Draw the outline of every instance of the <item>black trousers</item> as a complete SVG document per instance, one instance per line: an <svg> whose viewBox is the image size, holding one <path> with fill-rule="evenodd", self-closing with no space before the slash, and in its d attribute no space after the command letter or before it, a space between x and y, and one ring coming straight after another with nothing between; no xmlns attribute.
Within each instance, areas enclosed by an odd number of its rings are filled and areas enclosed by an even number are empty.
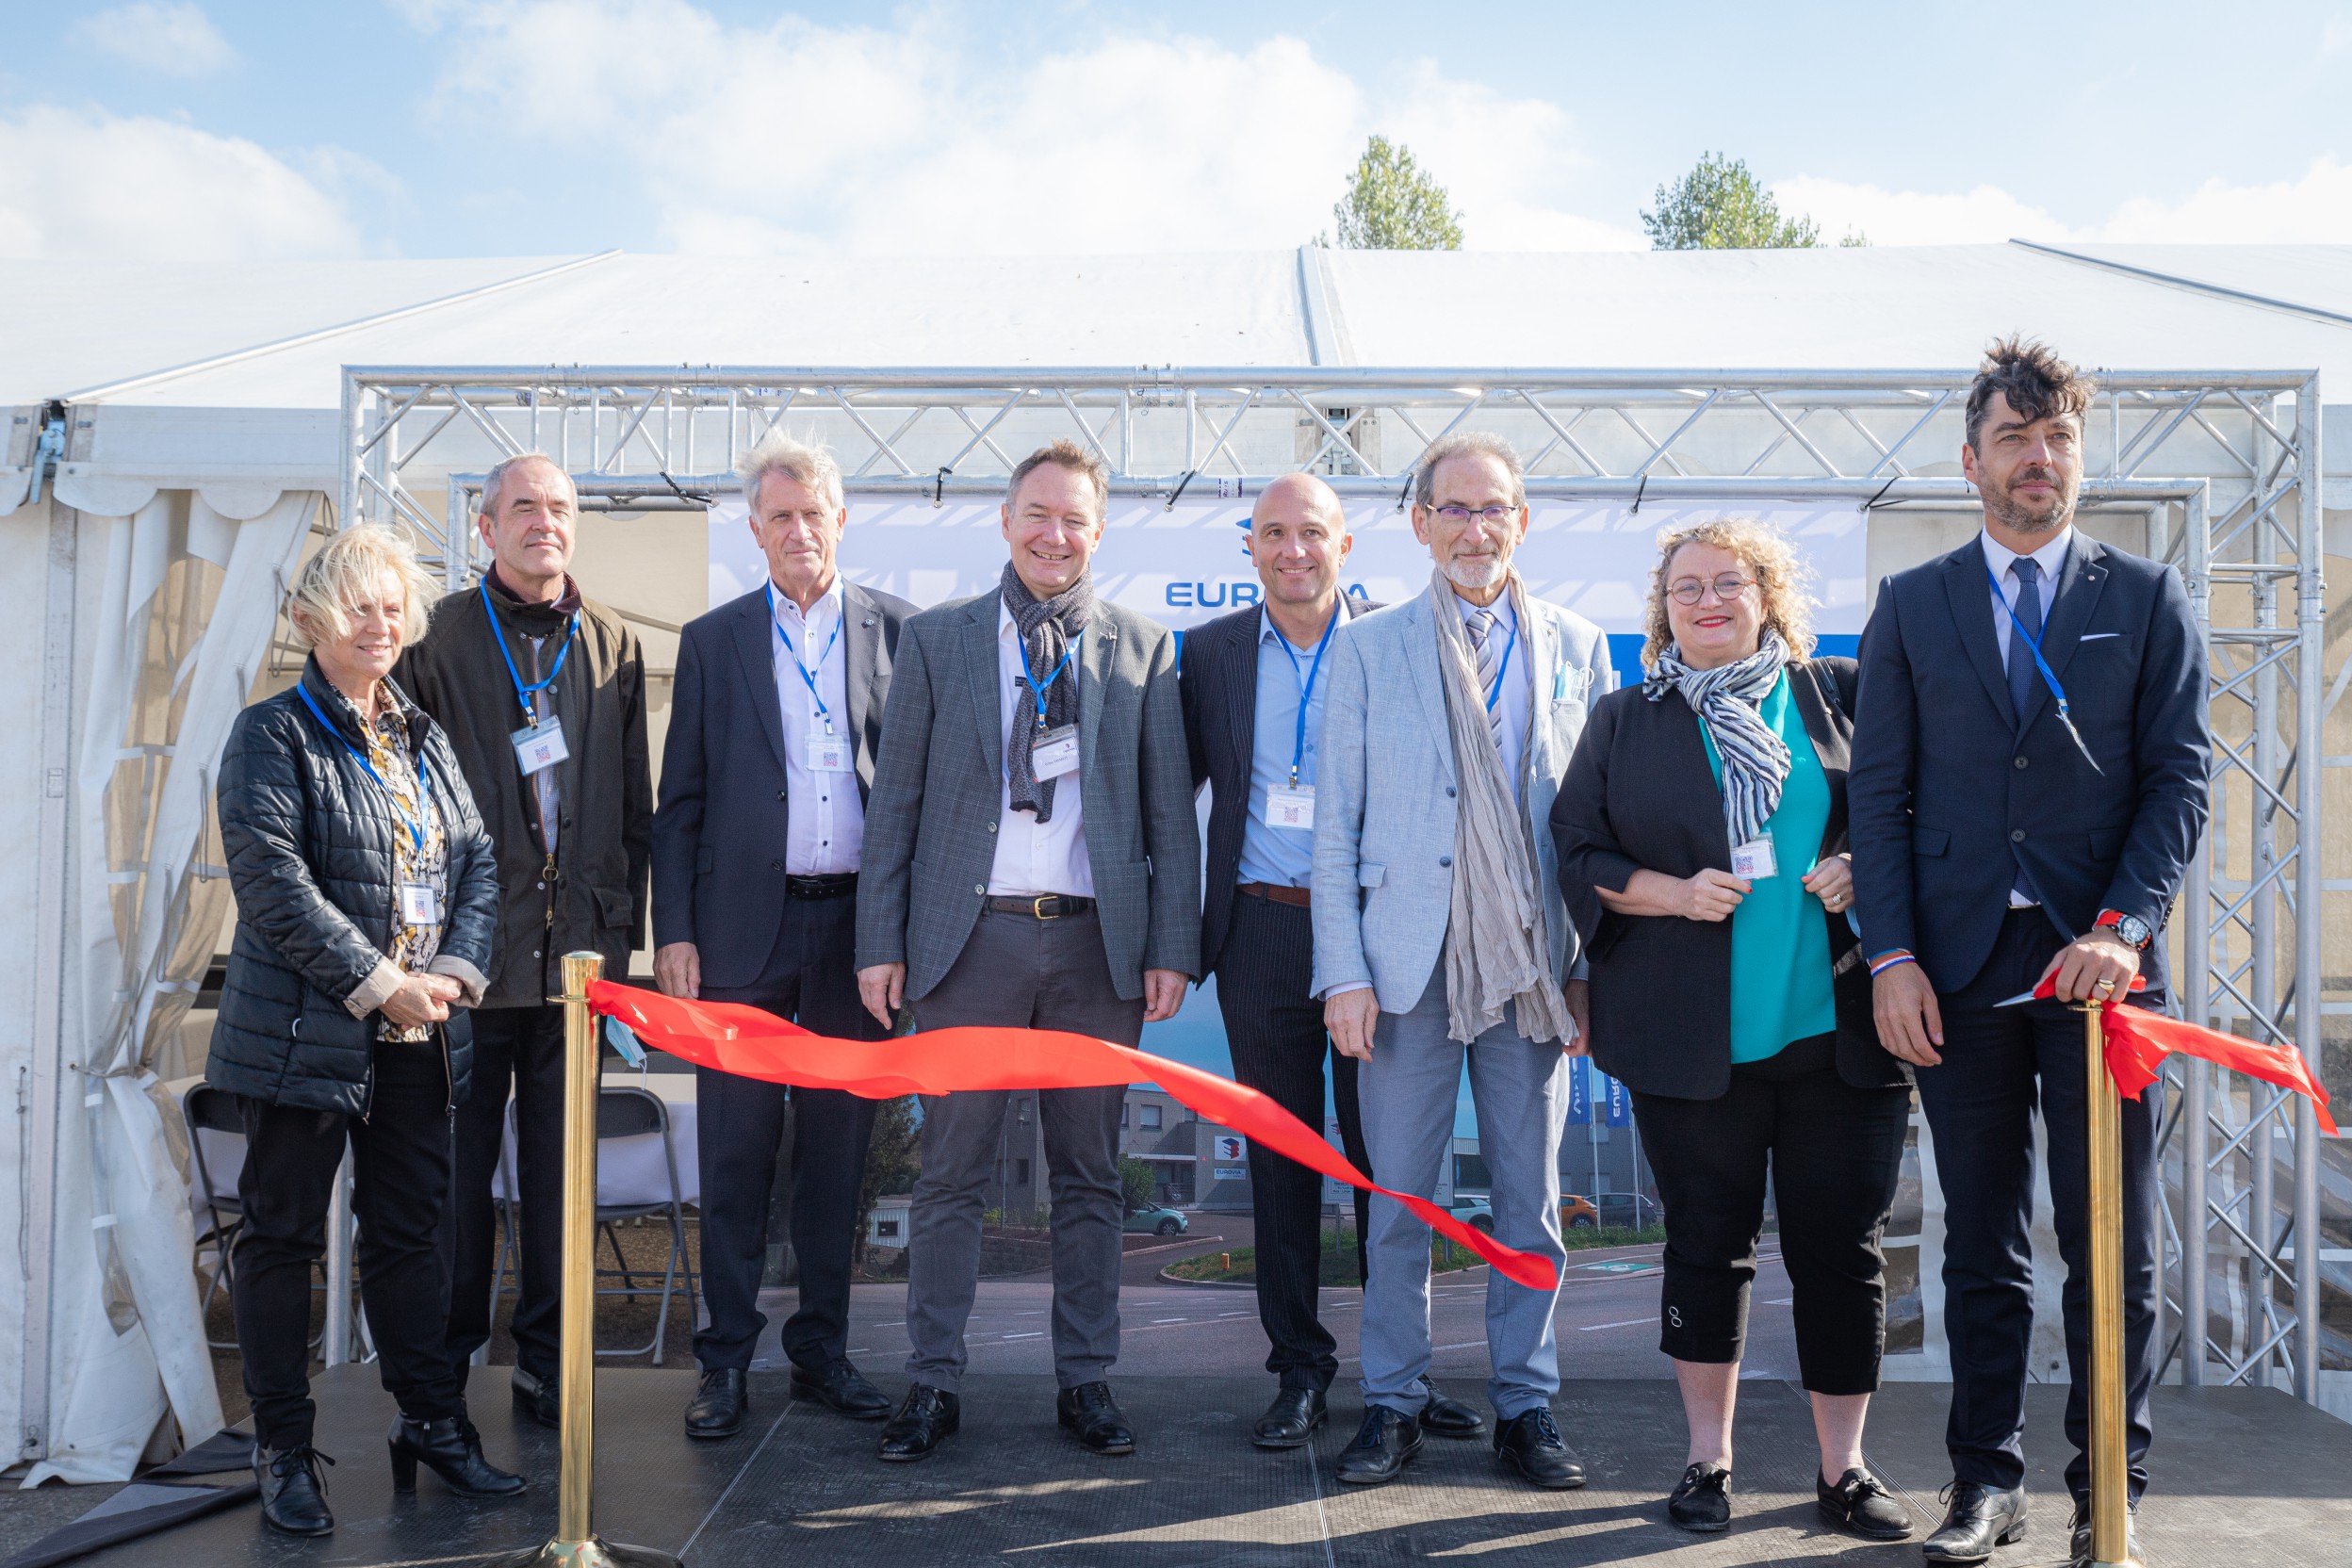
<svg viewBox="0 0 2352 1568"><path fill-rule="evenodd" d="M564 1013L561 1005L482 1009L472 1014L474 1051L470 1096L456 1111L455 1172L449 1205L452 1246L449 1355L461 1380L472 1355L490 1340L495 1304L491 1298L498 1227L491 1192L502 1145L510 1086L514 1101L519 1297L512 1323L518 1367L543 1380L556 1377L559 1363L564 1086Z"/></svg>
<svg viewBox="0 0 2352 1568"><path fill-rule="evenodd" d="M709 1322L695 1333L694 1355L703 1370L747 1369L767 1321L756 1303L764 1268L769 1201L788 1109L792 1119L791 1238L798 1267L799 1306L782 1328L782 1348L792 1363L814 1370L845 1354L853 1253L859 1216L858 1203L876 1103L839 1090L794 1088L697 1068L702 1282ZM754 1004L824 1036L878 1039L886 1033L858 1000L854 964L855 896L817 900L788 899L765 975L751 987L704 988L703 999Z"/></svg>
<svg viewBox="0 0 2352 1568"><path fill-rule="evenodd" d="M1345 1152L1360 1170L1371 1175L1357 1095L1357 1063L1331 1048L1320 1002L1308 995L1314 952L1311 910L1235 893L1231 929L1215 973L1236 1081L1266 1094L1311 1128L1321 1130L1325 1102L1324 1059L1331 1058L1332 1091ZM1266 1364L1285 1388L1327 1390L1337 1371L1334 1337L1318 1320L1322 1176L1251 1141L1249 1152L1255 1234L1257 1302L1270 1348ZM1355 1191L1360 1278L1370 1195Z"/></svg>
<svg viewBox="0 0 2352 1568"><path fill-rule="evenodd" d="M2082 1016L2051 1002L1998 1008L1998 1001L2032 988L2065 939L2040 909L2011 910L1983 972L1963 988L1938 998L1945 1036L1941 1065L1919 1070L1919 1093L1930 1127L1945 1213L1945 1321L1952 1364L1953 1394L1946 1438L1957 1478L2007 1489L2021 1483L2023 1407L2033 1318L2032 1258L2029 1238L2034 1160L2032 1121L2038 1104L2046 1132L2053 1223L2067 1275L2061 1298L2070 1378L2065 1429L2076 1450L2066 1475L2078 1499L2088 1493L2088 1427L2086 1072ZM2121 1102L2124 1309L2127 1446L2132 1500L2145 1490L2154 1347L2155 1250L2152 1230L2160 1097L2151 1093Z"/></svg>
<svg viewBox="0 0 2352 1568"><path fill-rule="evenodd" d="M1716 1100L1691 1100L1635 1092L1634 1110L1665 1210L1660 1349L1678 1361L1721 1364L1742 1359L1768 1166L1779 1221L1783 1259L1790 1278L1802 1382L1811 1392L1838 1396L1876 1391L1884 1343L1884 1259L1879 1243L1899 1183L1910 1097L1903 1086L1860 1088L1845 1082L1835 1068L1833 1035L1792 1043L1780 1056L1734 1067L1728 1090Z"/></svg>
<svg viewBox="0 0 2352 1568"><path fill-rule="evenodd" d="M234 1312L256 1438L275 1450L311 1443L316 1412L307 1382L312 1269L324 1255L329 1202L347 1138L353 1157L357 1263L369 1333L378 1352L383 1384L408 1416L433 1421L463 1413L464 1387L445 1352L449 1290L444 1219L451 1174L451 1124L446 1058L437 1040L416 1045L379 1041L374 1050L375 1086L367 1119L237 1097L249 1147L237 1184L245 1220L235 1248Z"/></svg>

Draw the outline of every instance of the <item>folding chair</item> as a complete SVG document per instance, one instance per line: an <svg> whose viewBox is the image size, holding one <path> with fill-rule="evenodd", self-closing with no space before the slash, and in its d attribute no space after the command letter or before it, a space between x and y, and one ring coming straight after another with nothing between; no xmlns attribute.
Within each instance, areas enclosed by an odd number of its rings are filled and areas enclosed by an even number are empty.
<svg viewBox="0 0 2352 1568"><path fill-rule="evenodd" d="M205 1224L195 1239L198 1250L211 1242L218 1261L206 1275L199 1315L207 1317L215 1296L224 1284L234 1290L233 1245L245 1221L240 1201L234 1190L224 1195L216 1189L205 1160L202 1132L212 1131L244 1136L244 1123L232 1097L216 1086L201 1082L191 1086L181 1102L201 1200L205 1211ZM213 1348L237 1348L235 1338L225 1342L207 1341Z"/></svg>
<svg viewBox="0 0 2352 1568"><path fill-rule="evenodd" d="M648 1089L631 1086L613 1086L601 1088L597 1104L596 1130L598 1142L658 1134L662 1143L670 1196L665 1201L633 1204L598 1204L595 1218L600 1233L611 1246L617 1267L596 1270L598 1278L620 1278L620 1287L598 1287L596 1294L627 1297L659 1295L662 1302L652 1340L643 1347L596 1350L599 1356L629 1356L651 1352L653 1365L662 1364L670 1304L681 1272L690 1318L694 1315L695 1290L693 1266L685 1247L682 1195L674 1139L666 1103ZM669 1219L671 1246L661 1288L638 1285L619 1245L615 1225L619 1220L664 1214Z"/></svg>

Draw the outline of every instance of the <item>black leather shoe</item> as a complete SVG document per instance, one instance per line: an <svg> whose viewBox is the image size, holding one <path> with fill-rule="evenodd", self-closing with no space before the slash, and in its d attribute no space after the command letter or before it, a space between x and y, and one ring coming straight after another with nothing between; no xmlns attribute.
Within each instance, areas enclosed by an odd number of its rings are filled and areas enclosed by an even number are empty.
<svg viewBox="0 0 2352 1568"><path fill-rule="evenodd" d="M1494 1447L1499 1461L1537 1486L1556 1490L1578 1489L1586 1484L1585 1471L1571 1456L1547 1406L1537 1406L1504 1423L1496 1433Z"/></svg>
<svg viewBox="0 0 2352 1568"><path fill-rule="evenodd" d="M1307 1446L1315 1430L1324 1425L1328 1414L1327 1396L1321 1390L1281 1388L1273 1401L1252 1427L1251 1439L1255 1446L1264 1449L1291 1449Z"/></svg>
<svg viewBox="0 0 2352 1568"><path fill-rule="evenodd" d="M485 1461L478 1430L465 1415L422 1422L401 1413L394 1418L387 1438L395 1491L402 1494L415 1492L416 1468L420 1461L455 1492L475 1496L511 1496L525 1491L525 1478L498 1469Z"/></svg>
<svg viewBox="0 0 2352 1568"><path fill-rule="evenodd" d="M1719 1533L1728 1528L1731 1511L1728 1496L1729 1470L1707 1461L1690 1465L1668 1499L1667 1511L1670 1521L1680 1528L1696 1533Z"/></svg>
<svg viewBox="0 0 2352 1568"><path fill-rule="evenodd" d="M335 1522L324 1499L325 1486L319 1464L334 1465L334 1460L306 1444L271 1451L255 1443L253 1455L253 1466L259 1488L264 1519L269 1526L284 1533L308 1538L332 1533Z"/></svg>
<svg viewBox="0 0 2352 1568"><path fill-rule="evenodd" d="M560 1429L560 1401L556 1380L540 1378L518 1366L512 1373L511 1389L514 1409L547 1429Z"/></svg>
<svg viewBox="0 0 2352 1568"><path fill-rule="evenodd" d="M1923 1544L1923 1557L1927 1562L1971 1565L1986 1561L1996 1546L2013 1544L2026 1534L2027 1512L2023 1487L2004 1491L1968 1481L1955 1481L1944 1491L1949 1505L1943 1521Z"/></svg>
<svg viewBox="0 0 2352 1568"><path fill-rule="evenodd" d="M846 1357L836 1359L818 1371L793 1364L789 1381L793 1398L818 1400L836 1412L858 1420L884 1420L891 1412L891 1404L879 1389L864 1378Z"/></svg>
<svg viewBox="0 0 2352 1568"><path fill-rule="evenodd" d="M1356 1438L1342 1452L1335 1466L1338 1480L1355 1485L1376 1485L1394 1480L1421 1450L1422 1431L1418 1419L1380 1405L1368 1408Z"/></svg>
<svg viewBox="0 0 2352 1568"><path fill-rule="evenodd" d="M1084 1446L1095 1453L1109 1456L1130 1455L1135 1450L1135 1437L1116 1402L1107 1381L1094 1381L1061 1390L1056 1399L1058 1424L1074 1434Z"/></svg>
<svg viewBox="0 0 2352 1568"><path fill-rule="evenodd" d="M2093 1561L2090 1516L2087 1503L2077 1501L2071 1531L2069 1568L2089 1568ZM2127 1544L2125 1557L2135 1562L2141 1560L2137 1549L2135 1511L2127 1521Z"/></svg>
<svg viewBox="0 0 2352 1568"><path fill-rule="evenodd" d="M1870 1473L1859 1467L1847 1470L1835 1486L1817 1476L1817 1507L1822 1519L1834 1527L1844 1528L1864 1539L1878 1542L1903 1541L1911 1535L1912 1524L1907 1511Z"/></svg>
<svg viewBox="0 0 2352 1568"><path fill-rule="evenodd" d="M1423 1383L1429 1393L1429 1399L1418 1418L1422 1430L1429 1435L1458 1440L1472 1440L1486 1436L1487 1427L1484 1417L1470 1406L1446 1396L1431 1379L1424 1379Z"/></svg>
<svg viewBox="0 0 2352 1568"><path fill-rule="evenodd" d="M895 1463L924 1459L959 1428L959 1396L928 1385L913 1384L882 1432L877 1457Z"/></svg>
<svg viewBox="0 0 2352 1568"><path fill-rule="evenodd" d="M703 1371L697 1394L684 1411L684 1428L687 1437L699 1440L723 1439L734 1435L743 1423L748 1408L747 1375L743 1369L727 1368Z"/></svg>

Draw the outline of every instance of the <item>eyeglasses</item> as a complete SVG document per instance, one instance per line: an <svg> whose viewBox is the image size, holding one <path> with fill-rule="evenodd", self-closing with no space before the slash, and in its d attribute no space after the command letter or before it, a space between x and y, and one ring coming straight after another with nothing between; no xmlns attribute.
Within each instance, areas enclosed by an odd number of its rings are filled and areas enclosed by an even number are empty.
<svg viewBox="0 0 2352 1568"><path fill-rule="evenodd" d="M1458 526L1475 519L1486 524L1499 524L1513 514L1519 509L1501 505L1491 505L1478 510L1459 505L1444 505L1431 509L1435 515L1442 517L1449 523Z"/></svg>
<svg viewBox="0 0 2352 1568"><path fill-rule="evenodd" d="M1710 587L1720 602L1729 602L1736 599L1755 584L1754 580L1727 572L1707 582L1695 579L1684 579L1671 585L1668 592L1676 602L1687 607L1699 605Z"/></svg>

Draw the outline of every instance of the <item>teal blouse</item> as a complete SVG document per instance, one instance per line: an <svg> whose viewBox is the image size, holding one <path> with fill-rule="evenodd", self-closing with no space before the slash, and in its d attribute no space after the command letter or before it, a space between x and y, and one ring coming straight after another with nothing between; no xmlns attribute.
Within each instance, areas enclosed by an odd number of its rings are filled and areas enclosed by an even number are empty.
<svg viewBox="0 0 2352 1568"><path fill-rule="evenodd" d="M1800 881L1815 865L1831 808L1827 780L1791 694L1785 670L1760 707L1761 717L1788 746L1792 761L1777 809L1768 823L1778 875L1757 881L1732 915L1731 1059L1735 1064L1770 1058L1792 1042L1836 1030L1836 1008L1823 906ZM1704 721L1700 722L1710 768L1721 786L1722 759Z"/></svg>

